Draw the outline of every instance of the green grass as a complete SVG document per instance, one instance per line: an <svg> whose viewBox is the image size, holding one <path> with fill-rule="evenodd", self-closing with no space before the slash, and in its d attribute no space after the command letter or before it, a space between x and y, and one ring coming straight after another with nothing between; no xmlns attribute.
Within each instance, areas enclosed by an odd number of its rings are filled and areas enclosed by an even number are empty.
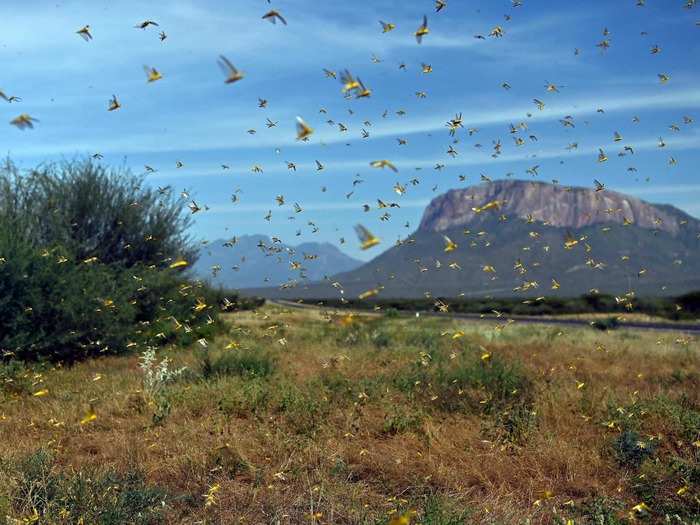
<svg viewBox="0 0 700 525"><path fill-rule="evenodd" d="M257 349L247 349L225 352L212 359L207 354L203 361L201 373L205 379L218 376L230 376L257 377L261 378L266 377L273 373L275 369L275 363L273 358L263 350Z"/></svg>
<svg viewBox="0 0 700 525"><path fill-rule="evenodd" d="M68 524L75 523L87 523L103 525L119 525L127 523L142 525L164 523L164 510L169 498L164 490L147 484L142 473L135 471L120 474L109 470L101 472L96 469L83 470L70 474L60 473L57 469L52 455L42 448L34 453L10 464L3 464L12 488L5 502L6 510L27 518L27 523Z"/></svg>

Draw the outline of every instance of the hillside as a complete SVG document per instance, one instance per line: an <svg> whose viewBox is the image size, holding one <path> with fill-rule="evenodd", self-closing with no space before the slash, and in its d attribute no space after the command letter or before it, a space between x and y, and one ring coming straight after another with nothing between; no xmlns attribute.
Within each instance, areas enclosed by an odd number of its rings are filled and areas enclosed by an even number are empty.
<svg viewBox="0 0 700 525"><path fill-rule="evenodd" d="M353 270L363 263L345 254L331 243L304 243L293 246L274 241L264 235L244 235L232 240L217 239L208 243L200 251L200 258L194 268L197 275L225 288L233 289L260 286L277 286L290 280L318 281L331 274Z"/></svg>
<svg viewBox="0 0 700 525"><path fill-rule="evenodd" d="M333 276L331 281L283 290L255 290L265 295L292 297L339 297L341 286L345 297L354 297L366 290L381 287L381 297L464 296L468 297L526 295L579 295L593 290L618 295L633 290L636 294L653 296L678 294L700 288L700 221L671 206L653 204L612 191L597 191L585 188L566 188L544 183L524 181L498 181L490 184L450 191L434 199L425 211L419 229L400 243L388 249L360 268ZM445 235L457 244L456 250L445 252Z"/></svg>

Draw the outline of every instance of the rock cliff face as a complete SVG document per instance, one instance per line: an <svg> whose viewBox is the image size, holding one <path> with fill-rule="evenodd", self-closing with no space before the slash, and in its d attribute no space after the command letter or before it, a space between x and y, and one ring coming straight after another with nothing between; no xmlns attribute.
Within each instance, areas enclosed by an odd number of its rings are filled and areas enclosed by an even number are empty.
<svg viewBox="0 0 700 525"><path fill-rule="evenodd" d="M530 217L535 220L552 226L576 229L601 223L632 224L640 228L663 231L676 236L685 221L696 228L700 222L669 206L656 206L635 198L612 191L563 186L532 181L500 180L492 183L450 191L434 199L424 213L419 230L437 232L478 223L485 217L502 214L510 219ZM479 213L475 210L495 201L499 207L494 206Z"/></svg>

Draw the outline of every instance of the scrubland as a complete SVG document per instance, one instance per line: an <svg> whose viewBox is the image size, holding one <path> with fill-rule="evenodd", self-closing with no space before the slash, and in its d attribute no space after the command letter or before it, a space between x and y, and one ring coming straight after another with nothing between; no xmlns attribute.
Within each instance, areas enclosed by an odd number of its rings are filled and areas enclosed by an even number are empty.
<svg viewBox="0 0 700 525"><path fill-rule="evenodd" d="M149 365L140 354L94 358L69 366L9 363L0 368L0 522L15 523L250 523L386 524L411 522L429 525L539 523L698 523L700 506L700 343L679 332L610 331L424 318L265 306L253 311L221 315L222 333L186 347L163 346Z"/></svg>

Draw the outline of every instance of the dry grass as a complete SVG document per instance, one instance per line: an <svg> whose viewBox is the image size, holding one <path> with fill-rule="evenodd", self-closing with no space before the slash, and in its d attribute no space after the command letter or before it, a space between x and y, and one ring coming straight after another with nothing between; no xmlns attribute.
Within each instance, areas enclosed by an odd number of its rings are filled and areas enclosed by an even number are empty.
<svg viewBox="0 0 700 525"><path fill-rule="evenodd" d="M700 344L682 334L473 324L442 319L393 319L380 316L331 317L317 310L291 311L270 307L228 317L229 333L209 343L207 373L203 373L203 350L170 348L161 352L189 370L168 387L169 415L154 425L153 406L144 394L138 356L97 359L68 368L51 368L15 373L13 382L5 381L0 426L0 516L30 519L35 509L45 512L39 523L76 523L83 511L68 490L51 511L29 498L21 487L47 484L30 476L21 461L42 449L50 453L48 471L66 481L88 472L92 483L106 473L141 476L113 518L93 513L92 522L185 523L291 523L386 524L392 513L416 510L415 522L433 525L465 523L581 523L624 523L633 518L656 523L676 514L680 523L691 523L700 512ZM139 521L128 517L135 495L147 490L158 491L156 510ZM92 405L98 418L80 425ZM650 510L637 513L631 509L643 501ZM45 397L31 394L48 388ZM224 349L232 340L240 347ZM153 503L145 497L142 509Z"/></svg>

